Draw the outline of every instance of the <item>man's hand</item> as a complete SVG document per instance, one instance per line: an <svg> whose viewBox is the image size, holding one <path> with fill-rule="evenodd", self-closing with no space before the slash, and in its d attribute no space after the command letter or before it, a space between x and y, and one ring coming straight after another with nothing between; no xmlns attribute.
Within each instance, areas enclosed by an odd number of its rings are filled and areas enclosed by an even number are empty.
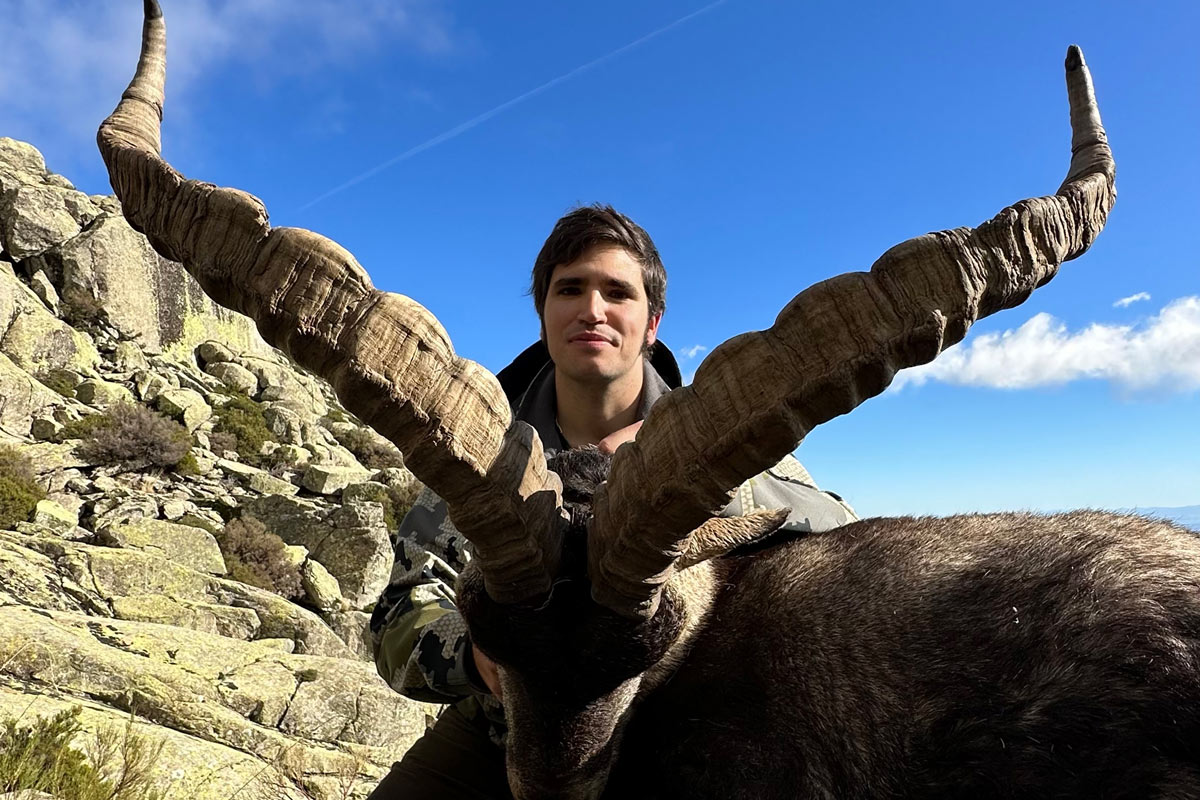
<svg viewBox="0 0 1200 800"><path fill-rule="evenodd" d="M638 431L642 425L644 421L638 421L608 435L598 443L598 449L603 453L610 454L615 453L616 449L622 444L626 442L633 441Z"/></svg>
<svg viewBox="0 0 1200 800"><path fill-rule="evenodd" d="M475 666L481 678L493 696L502 701L503 692L496 663L489 658L476 647L472 646L472 650Z"/></svg>

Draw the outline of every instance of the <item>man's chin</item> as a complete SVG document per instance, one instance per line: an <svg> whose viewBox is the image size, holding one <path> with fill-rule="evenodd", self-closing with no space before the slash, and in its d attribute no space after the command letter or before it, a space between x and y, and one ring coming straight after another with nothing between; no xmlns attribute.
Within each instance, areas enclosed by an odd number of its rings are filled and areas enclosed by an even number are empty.
<svg viewBox="0 0 1200 800"><path fill-rule="evenodd" d="M604 363L598 359L593 361L581 360L572 360L568 363L555 365L557 370L569 379L584 383L609 383L618 378L624 373L614 365Z"/></svg>

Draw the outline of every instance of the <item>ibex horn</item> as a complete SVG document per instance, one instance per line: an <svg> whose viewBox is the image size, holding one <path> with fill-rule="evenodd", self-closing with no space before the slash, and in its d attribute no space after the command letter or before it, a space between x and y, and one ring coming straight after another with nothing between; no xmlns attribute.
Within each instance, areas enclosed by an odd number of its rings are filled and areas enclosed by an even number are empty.
<svg viewBox="0 0 1200 800"><path fill-rule="evenodd" d="M853 408L886 388L898 370L931 361L941 350L961 340L975 320L1016 305L1054 276L1059 265L1084 253L1100 231L1115 200L1115 168L1081 51L1073 45L1065 58L1074 151L1068 177L1055 196L1023 200L976 228L962 228L919 236L890 249L865 273L850 273L821 282L798 295L782 310L772 328L735 337L713 351L699 368L691 386L672 392L654 407L635 441L615 453L608 482L596 494L589 543L589 570L594 600L629 617L648 617L656 611L660 590L687 547L688 534L726 505L732 490L794 449L814 427Z"/></svg>
<svg viewBox="0 0 1200 800"><path fill-rule="evenodd" d="M377 290L352 255L334 242L308 230L270 227L263 203L245 192L185 179L159 156L165 73L165 26L157 0L146 0L143 38L138 70L115 111L99 128L98 144L129 224L145 234L158 253L180 262L216 302L253 318L264 338L302 366L330 381L346 407L400 447L412 472L447 501L453 523L476 547L488 593L498 602L513 603L534 599L548 591L560 554L561 482L546 466L540 439L528 425L512 422L508 403L496 379L479 365L455 355L448 336L432 314L410 298Z"/></svg>

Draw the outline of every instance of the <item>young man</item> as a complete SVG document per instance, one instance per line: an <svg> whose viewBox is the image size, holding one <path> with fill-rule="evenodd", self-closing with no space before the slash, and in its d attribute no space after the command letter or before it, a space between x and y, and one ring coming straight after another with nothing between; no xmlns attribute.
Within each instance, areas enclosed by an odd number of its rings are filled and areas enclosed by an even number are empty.
<svg viewBox="0 0 1200 800"><path fill-rule="evenodd" d="M642 227L609 206L588 206L572 211L558 221L534 263L531 291L541 323L541 338L498 376L513 405L515 417L535 427L547 453L593 444L608 452L634 437L654 401L679 384L678 366L656 337L665 307L666 274L655 246ZM454 608L454 579L470 557L466 543L449 522L443 502L425 490L398 529L393 577L370 619L379 673L398 691L417 700L452 705L371 795L372 800L406 800L509 797L503 757L504 723L494 664L471 646L465 624ZM743 485L723 513L729 517L758 509L788 507L793 510L785 527L807 531L829 530L857 519L851 509L836 496L819 490L802 466L791 457Z"/></svg>

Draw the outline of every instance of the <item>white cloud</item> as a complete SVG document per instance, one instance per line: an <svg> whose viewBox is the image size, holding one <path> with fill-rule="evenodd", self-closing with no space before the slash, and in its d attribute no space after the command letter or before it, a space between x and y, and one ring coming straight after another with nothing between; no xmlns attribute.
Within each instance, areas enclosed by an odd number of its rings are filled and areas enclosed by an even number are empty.
<svg viewBox="0 0 1200 800"><path fill-rule="evenodd" d="M189 91L217 67L229 63L245 65L248 79L260 84L353 61L369 50L397 44L423 52L438 53L453 49L452 24L437 0L304 0L168 0L164 2L168 32L168 102L172 116L181 115ZM142 4L125 0L4 0L4 46L0 48L0 134L30 139L36 146L53 138L92 152L96 125L111 111L133 73L140 41Z"/></svg>
<svg viewBox="0 0 1200 800"><path fill-rule="evenodd" d="M1147 301L1151 299L1151 295L1146 292L1140 292L1133 295L1120 299L1113 303L1113 306L1119 308L1123 308L1140 301Z"/></svg>
<svg viewBox="0 0 1200 800"><path fill-rule="evenodd" d="M1047 314L1038 314L1015 330L982 335L940 355L933 363L898 373L893 387L936 381L948 384L1013 389L1058 385L1082 379L1105 380L1125 389L1191 391L1200 390L1200 296L1187 296L1171 302L1156 315L1135 326L1094 324L1072 333L1063 322Z"/></svg>
<svg viewBox="0 0 1200 800"><path fill-rule="evenodd" d="M691 360L708 351L710 349L705 346L697 344L692 346L679 349L680 356L684 359Z"/></svg>

